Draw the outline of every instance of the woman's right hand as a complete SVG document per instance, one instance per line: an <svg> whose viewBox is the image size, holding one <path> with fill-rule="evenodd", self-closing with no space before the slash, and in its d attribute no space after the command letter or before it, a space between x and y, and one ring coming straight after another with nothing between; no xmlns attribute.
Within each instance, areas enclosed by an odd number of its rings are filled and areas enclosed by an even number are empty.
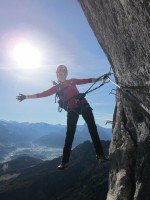
<svg viewBox="0 0 150 200"><path fill-rule="evenodd" d="M22 94L20 94L15 98L20 102L26 99L26 96Z"/></svg>

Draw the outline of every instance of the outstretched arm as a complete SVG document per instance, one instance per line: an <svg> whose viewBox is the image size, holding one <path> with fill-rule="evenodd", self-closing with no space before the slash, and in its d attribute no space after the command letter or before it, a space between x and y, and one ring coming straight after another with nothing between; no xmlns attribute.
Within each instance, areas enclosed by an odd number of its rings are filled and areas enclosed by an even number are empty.
<svg viewBox="0 0 150 200"><path fill-rule="evenodd" d="M71 80L73 81L73 82L78 85L82 84L93 83L96 81L97 83L97 81L101 81L104 79L100 78L93 78L81 79L77 79L75 78Z"/></svg>
<svg viewBox="0 0 150 200"><path fill-rule="evenodd" d="M57 90L56 86L53 86L53 87L47 90L42 92L43 93L32 94L34 95L29 95L19 94L16 98L17 100L21 102L22 101L26 99L30 99L37 98L46 97L51 95L57 92Z"/></svg>

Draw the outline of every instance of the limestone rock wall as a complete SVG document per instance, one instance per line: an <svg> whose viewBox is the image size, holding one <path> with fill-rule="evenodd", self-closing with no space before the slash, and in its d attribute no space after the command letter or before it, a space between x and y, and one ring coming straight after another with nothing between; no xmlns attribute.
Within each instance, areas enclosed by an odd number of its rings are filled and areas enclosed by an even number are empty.
<svg viewBox="0 0 150 200"><path fill-rule="evenodd" d="M127 97L126 92L122 94L121 90L117 89L116 94L116 106L114 111L113 124L113 136L110 147L110 156L111 164L109 178L109 191L107 196L107 200L150 200L150 116L150 0L78 0L97 39L107 56L113 70L116 81L119 85L126 87L127 91L136 97L130 100ZM140 103L135 103L137 99ZM140 107L144 105L144 110Z"/></svg>

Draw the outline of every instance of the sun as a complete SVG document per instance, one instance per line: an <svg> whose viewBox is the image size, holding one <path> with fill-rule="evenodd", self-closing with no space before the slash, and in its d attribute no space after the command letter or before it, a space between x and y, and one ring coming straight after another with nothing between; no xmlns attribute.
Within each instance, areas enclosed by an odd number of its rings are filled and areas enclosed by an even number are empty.
<svg viewBox="0 0 150 200"><path fill-rule="evenodd" d="M27 42L21 42L17 44L16 44L13 49L13 57L18 66L24 68L35 68L40 66L41 62L41 54L39 50L34 46L31 43Z"/></svg>

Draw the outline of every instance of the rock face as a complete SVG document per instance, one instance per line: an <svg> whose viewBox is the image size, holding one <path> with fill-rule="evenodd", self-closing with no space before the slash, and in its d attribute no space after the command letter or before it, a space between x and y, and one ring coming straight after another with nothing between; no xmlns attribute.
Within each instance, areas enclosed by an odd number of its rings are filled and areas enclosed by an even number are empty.
<svg viewBox="0 0 150 200"><path fill-rule="evenodd" d="M149 187L150 183L150 107L150 0L78 0L99 43L102 47L107 56L113 70L115 78L117 84L127 87L123 89L124 93L118 88L116 92L116 104L113 121L113 136L110 147L110 151L111 165L109 175L109 191L107 196L107 200L150 200L150 191ZM131 102L127 97L129 93L135 96L134 97Z"/></svg>

